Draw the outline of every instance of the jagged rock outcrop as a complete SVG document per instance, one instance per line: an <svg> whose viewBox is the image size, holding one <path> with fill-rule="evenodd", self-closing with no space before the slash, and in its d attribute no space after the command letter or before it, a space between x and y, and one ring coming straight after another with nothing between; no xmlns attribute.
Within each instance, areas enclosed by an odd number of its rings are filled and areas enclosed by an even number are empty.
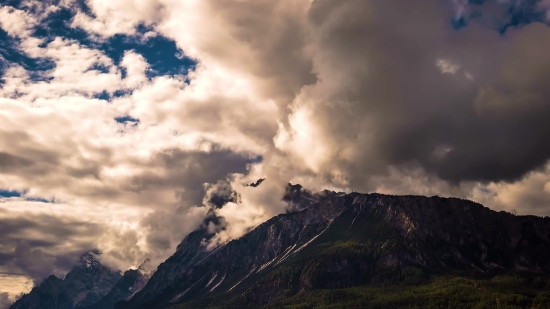
<svg viewBox="0 0 550 309"><path fill-rule="evenodd" d="M38 286L33 288L30 293L25 295L12 305L10 309L112 309L116 302L129 299L137 292L142 289L150 278L151 274L140 267L139 269L126 271L123 275L102 265L97 259L99 252L90 252L81 256L79 265L75 266L64 278L60 279L53 275L49 277Z"/></svg>
<svg viewBox="0 0 550 309"><path fill-rule="evenodd" d="M146 309L165 308L184 303L189 308L202 308L231 301L232 308L254 308L264 305L270 305L299 293L319 289L339 289L368 284L394 281L419 282L433 274L481 274L485 276L510 271L524 271L542 275L550 275L550 217L518 216L504 212L497 212L470 201L451 198L350 193L326 191L314 194L297 185L289 185L284 199L288 204L289 212L270 219L240 238L214 248L207 246L217 230L224 227L224 220L211 213L199 229L191 233L182 241L173 255L161 265L151 277L139 270L128 271L122 276L103 267L97 260L84 257L82 264L71 271L64 280L52 276L13 305L14 309L47 309L51 308L110 309Z"/></svg>
<svg viewBox="0 0 550 309"><path fill-rule="evenodd" d="M200 262L210 254L202 244L205 239L209 239L210 234L208 233L207 228L204 227L189 234L180 244L174 254L159 266L146 285L147 289L144 293L140 290L132 299L133 302L145 302L149 299L161 294L167 289L170 289L171 285L185 276L188 269L193 265Z"/></svg>
<svg viewBox="0 0 550 309"><path fill-rule="evenodd" d="M235 297L245 304L267 304L272 300L293 295L303 290L341 288L390 280L410 274L421 276L425 273L470 272L489 273L493 271L520 270L550 274L550 219L531 216L517 216L504 212L496 212L470 201L450 198L411 196L393 196L377 194L339 193L327 191L314 195L298 186L290 186L285 198L297 212L280 215L269 220L242 237L210 251L203 245L211 236L205 228L191 233L182 243L175 254L160 266L147 285L131 299L117 304L115 308L163 308L179 303L208 299L226 300Z"/></svg>
<svg viewBox="0 0 550 309"><path fill-rule="evenodd" d="M33 288L30 293L23 296L11 306L11 309L64 309L83 308L99 301L110 292L112 288L121 278L121 274L106 267L100 264L96 257L98 253L86 253L80 259L80 265L76 266L66 275L64 279L60 279L52 275L45 280L38 286Z"/></svg>
<svg viewBox="0 0 550 309"><path fill-rule="evenodd" d="M89 306L84 307L81 309L112 309L116 302L130 299L133 295L144 287L150 278L151 274L141 268L137 269L133 269L127 270L116 284L111 289L108 294L101 298L100 300Z"/></svg>

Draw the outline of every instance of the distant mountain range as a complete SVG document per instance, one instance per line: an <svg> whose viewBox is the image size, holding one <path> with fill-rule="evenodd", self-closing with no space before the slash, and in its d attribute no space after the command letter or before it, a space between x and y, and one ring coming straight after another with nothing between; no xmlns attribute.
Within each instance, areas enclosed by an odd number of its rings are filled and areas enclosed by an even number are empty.
<svg viewBox="0 0 550 309"><path fill-rule="evenodd" d="M30 293L23 296L11 306L11 309L54 309L91 309L112 308L116 302L129 299L138 291L142 289L150 278L150 274L140 269L127 271L123 274L105 267L97 260L98 252L91 252L83 255L80 259L80 264L76 266L66 275L64 279L60 279L53 275L44 280L39 286L33 288Z"/></svg>
<svg viewBox="0 0 550 309"><path fill-rule="evenodd" d="M419 308L471 308L474 304L481 308L495 308L503 304L513 304L517 307L550 308L550 217L518 216L505 212L497 212L470 201L452 198L351 193L347 194L329 191L313 194L298 185L289 185L284 199L289 205L289 213L274 217L240 238L210 250L204 245L214 236L206 228L209 218L201 228L188 235L169 259L162 263L150 278L137 271L128 271L123 276L100 265L79 265L62 280L52 276L13 305L12 309L89 308L100 309L177 308L408 308L420 303ZM466 293L463 300L455 297L462 292Z"/></svg>

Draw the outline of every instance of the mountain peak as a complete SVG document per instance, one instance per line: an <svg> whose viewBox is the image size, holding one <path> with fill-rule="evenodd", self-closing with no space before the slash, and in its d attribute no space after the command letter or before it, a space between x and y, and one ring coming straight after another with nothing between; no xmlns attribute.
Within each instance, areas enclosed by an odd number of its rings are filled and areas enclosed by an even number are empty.
<svg viewBox="0 0 550 309"><path fill-rule="evenodd" d="M208 305L217 306L231 299L230 306L254 308L270 305L310 291L346 288L406 280L417 282L434 275L470 275L490 277L494 274L521 270L538 275L550 275L550 219L533 216L517 216L504 212L497 212L471 201L453 198L415 196L411 195L396 196L374 193L368 194L325 191L313 193L300 185L289 184L283 200L288 203L288 212L271 218L243 236L210 250L205 249L204 242L214 235L206 228L209 222L223 219L214 216L208 217L206 223L183 239L174 254L158 267L156 272L151 275L143 270L145 262L137 269L116 275L97 261L100 252L91 252L81 256L82 265L76 267L63 279L51 278L52 284L42 285L14 305L13 309L50 309L44 306L26 306L34 301L48 302L39 295L50 295L53 285L55 291L64 291L68 309L135 309L142 308L159 309L189 302L189 308L203 308Z"/></svg>
<svg viewBox="0 0 550 309"><path fill-rule="evenodd" d="M163 308L180 303L210 300L214 305L229 299L248 303L250 308L259 307L273 301L315 289L349 288L353 286L377 283L402 277L404 273L420 274L420 277L436 273L490 274L495 271L522 270L550 275L550 219L528 216L516 216L503 212L496 212L471 201L451 198L351 193L327 191L313 193L298 185L288 185L284 199L293 211L274 217L243 236L209 252L202 251L200 241L206 231L193 232L180 245L177 252L160 266L144 289L128 301L116 305L120 309Z"/></svg>
<svg viewBox="0 0 550 309"><path fill-rule="evenodd" d="M82 266L86 266L88 268L98 268L102 267L101 263L99 262L98 258L101 254L101 252L97 250L93 251L92 251L84 253L80 258L80 263Z"/></svg>
<svg viewBox="0 0 550 309"><path fill-rule="evenodd" d="M119 280L122 275L117 271L112 270L102 265L96 258L101 254L97 251L92 251L83 254L79 260L79 265L74 266L67 274L64 279L60 279L52 275L43 281L40 285L33 288L30 293L25 295L12 305L11 309L24 309L77 308L82 308L94 304L104 297Z"/></svg>

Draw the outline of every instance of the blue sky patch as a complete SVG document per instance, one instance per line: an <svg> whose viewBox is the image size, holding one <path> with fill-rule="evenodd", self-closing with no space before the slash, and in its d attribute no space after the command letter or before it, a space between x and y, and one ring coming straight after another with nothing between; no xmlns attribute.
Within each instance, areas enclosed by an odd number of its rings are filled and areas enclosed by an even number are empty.
<svg viewBox="0 0 550 309"><path fill-rule="evenodd" d="M99 63L95 63L95 64L91 66L88 70L89 71L99 71L101 73L105 74L109 73L109 67L108 67L104 65Z"/></svg>
<svg viewBox="0 0 550 309"><path fill-rule="evenodd" d="M263 160L263 156L260 155L256 157L251 159L250 163L254 164L259 163L261 163Z"/></svg>
<svg viewBox="0 0 550 309"><path fill-rule="evenodd" d="M86 47L99 50L112 59L118 67L126 51L133 51L143 56L150 66L146 73L149 79L159 76L167 75L171 76L178 75L186 75L189 70L194 70L196 65L194 60L184 56L174 41L158 34L145 38L145 33L154 32L153 28L142 25L136 27L136 35L128 35L118 34L105 40L96 40L81 28L71 28L71 21L78 10L88 15L93 15L87 6L84 0L79 0L72 9L63 8L51 13L34 29L33 36L44 40L42 48L58 37L73 40ZM44 81L44 72L55 68L55 63L48 59L32 59L18 49L19 40L11 37L4 31L0 29L0 81L10 63L19 64L31 73L31 80ZM26 9L21 7L20 1L7 1L6 4L17 8ZM94 67L93 69L101 69L105 72L107 68ZM120 68L124 76L124 70Z"/></svg>
<svg viewBox="0 0 550 309"><path fill-rule="evenodd" d="M101 93L97 94L94 95L94 98L101 100L109 101L111 99L111 95L106 91L102 91Z"/></svg>
<svg viewBox="0 0 550 309"><path fill-rule="evenodd" d="M87 3L88 0L76 0L75 3L75 9L93 18L97 17L95 15L90 8Z"/></svg>
<svg viewBox="0 0 550 309"><path fill-rule="evenodd" d="M139 39L149 30L145 27L138 27L139 36L116 35L109 39L107 43L102 45L101 50L115 62L115 64L119 64L123 57L125 52L131 50L143 56L149 64L150 68L147 72L147 77L152 78L164 75L186 75L188 70L194 70L196 62L189 58L182 55L180 50L176 46L175 42L163 36L159 35L149 38L144 42L139 42Z"/></svg>
<svg viewBox="0 0 550 309"><path fill-rule="evenodd" d="M17 197L21 197L22 195L22 193L17 191L12 191L8 190L0 189L0 197L6 198Z"/></svg>
<svg viewBox="0 0 550 309"><path fill-rule="evenodd" d="M117 98L132 94L134 90L128 90L120 89L115 91L115 92L111 94L106 91L103 91L94 95L93 97L100 100L110 101L114 98Z"/></svg>
<svg viewBox="0 0 550 309"><path fill-rule="evenodd" d="M546 23L546 12L542 10L538 9L538 1L522 1L518 3L520 4L512 5L506 10L506 23L503 24L499 30L502 33L506 32L507 29L511 27L519 27L527 25L531 23L539 22Z"/></svg>
<svg viewBox="0 0 550 309"><path fill-rule="evenodd" d="M42 198L36 197L29 197L24 199L27 201L37 202L46 203L53 203L53 201Z"/></svg>
<svg viewBox="0 0 550 309"><path fill-rule="evenodd" d="M478 190L481 192L485 194L489 194L493 192L489 189L489 188L481 186L482 187L478 187Z"/></svg>
<svg viewBox="0 0 550 309"><path fill-rule="evenodd" d="M19 8L21 6L22 0L6 0L2 1L3 4L1 5L7 6L11 6L17 8Z"/></svg>
<svg viewBox="0 0 550 309"><path fill-rule="evenodd" d="M62 8L57 11L50 13L47 17L42 20L41 24L35 27L33 35L35 37L41 38L45 40L42 46L43 47L58 37L75 40L86 46L90 44L91 42L87 33L82 28L70 28L71 20L75 14L73 11L65 8Z"/></svg>
<svg viewBox="0 0 550 309"><path fill-rule="evenodd" d="M14 63L19 65L26 69L30 75L31 80L36 81L41 81L47 79L44 76L47 71L54 69L56 65L52 60L45 58L32 58L27 56L24 52L20 51L17 47L19 44L19 40L11 37L2 29L0 27L0 78L3 77L8 67Z"/></svg>
<svg viewBox="0 0 550 309"><path fill-rule="evenodd" d="M135 125L133 126L137 126L139 124L140 120L127 115L125 116L117 117L116 116L115 121L122 124L127 124L129 123Z"/></svg>
<svg viewBox="0 0 550 309"><path fill-rule="evenodd" d="M481 12L473 11L470 15L466 16L461 16L458 18L453 19L451 22L454 29L459 30L467 26L470 21L471 20L480 19L482 16Z"/></svg>
<svg viewBox="0 0 550 309"><path fill-rule="evenodd" d="M53 200L49 200L44 198L38 197L27 197L26 195L28 191L29 190L19 191L14 191L10 190L0 189L0 198L22 198L26 201L38 202L47 203L53 203Z"/></svg>
<svg viewBox="0 0 550 309"><path fill-rule="evenodd" d="M470 8L470 14L453 19L451 22L453 27L457 30L467 26L471 20L480 20L493 27L503 35L509 28L518 28L533 23L548 23L546 19L546 11L539 9L538 5L541 0L531 0L527 1L521 0L513 0L507 3L498 3L499 11L491 11L490 17L483 9L485 5L495 5L496 0L469 0Z"/></svg>

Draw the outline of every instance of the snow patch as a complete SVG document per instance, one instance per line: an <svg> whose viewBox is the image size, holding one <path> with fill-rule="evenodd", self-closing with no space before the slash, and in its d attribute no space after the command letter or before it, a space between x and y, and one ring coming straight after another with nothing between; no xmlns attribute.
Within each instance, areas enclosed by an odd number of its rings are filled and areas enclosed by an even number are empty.
<svg viewBox="0 0 550 309"><path fill-rule="evenodd" d="M221 282L219 282L208 292L211 292L215 290L224 280L226 276L226 274L224 274L224 275L220 281Z"/></svg>
<svg viewBox="0 0 550 309"><path fill-rule="evenodd" d="M207 288L216 278L218 273L216 272L218 271L214 272L213 276L210 280L206 285L205 288Z"/></svg>
<svg viewBox="0 0 550 309"><path fill-rule="evenodd" d="M170 302L172 302L172 303L177 301L182 297L192 288L206 276L207 275L205 275L187 289L181 293L177 294Z"/></svg>
<svg viewBox="0 0 550 309"><path fill-rule="evenodd" d="M327 230L330 226L332 222L332 219L325 229L311 239L291 254L294 255L300 251L312 242Z"/></svg>
<svg viewBox="0 0 550 309"><path fill-rule="evenodd" d="M266 263L259 267L258 272L259 272L265 269L266 268L277 259L277 256L270 261Z"/></svg>
<svg viewBox="0 0 550 309"><path fill-rule="evenodd" d="M256 269L257 268L253 268L247 275L236 284L228 290L228 292L232 290L237 286L243 281L251 275Z"/></svg>
<svg viewBox="0 0 550 309"><path fill-rule="evenodd" d="M169 301L172 302L172 303L177 301L183 296L191 289L189 288L187 289L181 293L176 295L172 300Z"/></svg>
<svg viewBox="0 0 550 309"><path fill-rule="evenodd" d="M296 245L295 243L292 247L291 246L289 251L287 248L288 252L286 252L283 256L275 265L275 266L279 264L284 261L296 246Z"/></svg>
<svg viewBox="0 0 550 309"><path fill-rule="evenodd" d="M357 213L357 214L353 220L349 228L347 229L350 230L353 225L355 221L359 215L362 209L362 205L360 205L360 209Z"/></svg>

